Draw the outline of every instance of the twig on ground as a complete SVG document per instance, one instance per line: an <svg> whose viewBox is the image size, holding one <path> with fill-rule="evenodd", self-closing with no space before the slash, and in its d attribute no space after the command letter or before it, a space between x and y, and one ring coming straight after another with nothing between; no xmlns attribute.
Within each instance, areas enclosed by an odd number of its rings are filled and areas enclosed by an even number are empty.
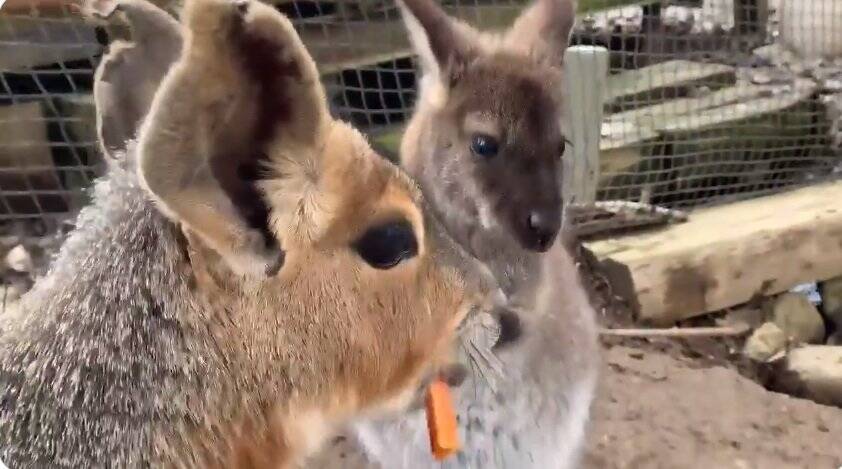
<svg viewBox="0 0 842 469"><path fill-rule="evenodd" d="M751 331L751 327L745 323L739 325L716 327L697 327L683 328L677 327L657 329L649 328L610 329L604 328L600 330L600 335L604 336L625 337L732 337L741 336L746 334Z"/></svg>

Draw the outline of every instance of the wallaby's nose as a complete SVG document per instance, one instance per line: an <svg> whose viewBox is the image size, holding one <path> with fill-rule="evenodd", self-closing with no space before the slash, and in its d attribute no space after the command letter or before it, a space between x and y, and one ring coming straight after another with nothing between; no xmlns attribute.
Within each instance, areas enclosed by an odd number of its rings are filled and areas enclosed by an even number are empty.
<svg viewBox="0 0 842 469"><path fill-rule="evenodd" d="M560 228L561 218L555 210L534 210L528 215L527 225L532 236L534 249L540 252L546 251L552 244Z"/></svg>

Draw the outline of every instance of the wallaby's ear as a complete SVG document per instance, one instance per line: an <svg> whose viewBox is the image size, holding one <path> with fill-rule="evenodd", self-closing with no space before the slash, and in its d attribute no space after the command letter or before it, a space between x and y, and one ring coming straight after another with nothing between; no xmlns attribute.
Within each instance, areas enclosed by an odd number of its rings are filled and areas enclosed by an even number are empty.
<svg viewBox="0 0 842 469"><path fill-rule="evenodd" d="M511 49L528 55L545 64L552 66L560 66L563 61L563 57L568 45L571 32L575 21L576 0L535 0L535 3L524 11L505 34L504 43Z"/></svg>
<svg viewBox="0 0 842 469"><path fill-rule="evenodd" d="M93 92L97 113L96 125L99 143L104 154L111 159L125 152L127 142L136 137L139 126L149 110L155 93L165 75L180 54L182 43L180 27L177 21L165 11L144 0L94 0L85 5L87 14L104 19L112 19L118 12L128 24L131 30L131 42L116 41L111 44L109 51L102 59L95 74Z"/></svg>
<svg viewBox="0 0 842 469"><path fill-rule="evenodd" d="M185 35L184 51L163 82L155 97L150 113L142 128L138 146L140 175L144 185L155 197L165 213L196 234L221 255L235 272L260 276L273 275L282 266L283 252L269 227L270 213L258 181L265 179L269 161L317 159L331 121L324 92L316 66L287 18L271 7L258 1L206 0L186 0L183 12Z"/></svg>
<svg viewBox="0 0 842 469"><path fill-rule="evenodd" d="M478 32L466 24L451 17L433 0L396 0L400 8L403 19L409 34L410 41L418 56L424 75L434 76L449 80L458 74L460 68L476 54L478 47L477 40Z"/></svg>

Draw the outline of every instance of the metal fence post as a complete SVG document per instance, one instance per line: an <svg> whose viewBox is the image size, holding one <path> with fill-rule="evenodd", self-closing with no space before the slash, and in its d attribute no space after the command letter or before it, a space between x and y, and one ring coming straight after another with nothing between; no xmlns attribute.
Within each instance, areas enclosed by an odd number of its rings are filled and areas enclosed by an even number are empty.
<svg viewBox="0 0 842 469"><path fill-rule="evenodd" d="M565 135L571 143L564 155L562 186L563 197L566 202L591 203L595 201L600 172L600 139L603 116L603 105L605 98L609 65L609 51L602 46L570 46L566 52L564 60L564 88L566 108L563 122Z"/></svg>

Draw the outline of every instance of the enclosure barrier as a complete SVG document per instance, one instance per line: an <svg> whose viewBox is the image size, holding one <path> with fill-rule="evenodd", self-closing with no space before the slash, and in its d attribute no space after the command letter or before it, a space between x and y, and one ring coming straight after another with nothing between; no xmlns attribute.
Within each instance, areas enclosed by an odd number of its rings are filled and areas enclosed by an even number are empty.
<svg viewBox="0 0 842 469"><path fill-rule="evenodd" d="M583 203L598 201L635 201L671 208L689 209L750 198L837 177L842 167L839 148L842 143L842 3L831 0L729 0L673 1L579 0L579 16L571 41L565 65L566 89L571 116L563 124L573 143L566 157L565 195ZM0 14L0 221L61 219L85 204L85 190L103 166L95 141L91 87L95 66L112 39L126 33L119 26L85 22L64 1L7 0ZM328 91L333 113L365 130L379 150L395 155L403 126L412 111L416 87L414 58L393 0L265 0L292 17L299 32L316 59ZM507 27L528 2L521 0L443 0L447 11L485 30ZM177 5L167 0L154 2L175 12Z"/></svg>

